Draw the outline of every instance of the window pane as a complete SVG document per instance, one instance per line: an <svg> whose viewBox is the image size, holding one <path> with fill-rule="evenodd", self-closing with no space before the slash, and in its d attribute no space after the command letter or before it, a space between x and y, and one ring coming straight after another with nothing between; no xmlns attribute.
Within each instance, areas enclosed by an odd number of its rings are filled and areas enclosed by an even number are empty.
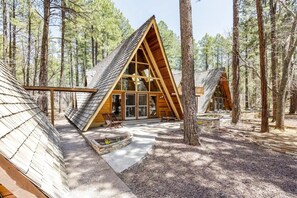
<svg viewBox="0 0 297 198"><path fill-rule="evenodd" d="M135 75L135 63L131 63L133 62L129 63L128 67L127 68L124 73L124 74L131 75Z"/></svg>
<svg viewBox="0 0 297 198"><path fill-rule="evenodd" d="M141 78L137 78L137 90L140 91L148 91L149 81L148 79Z"/></svg>
<svg viewBox="0 0 297 198"><path fill-rule="evenodd" d="M160 91L159 86L158 88L157 80L155 79L150 79L150 91L152 91L156 92Z"/></svg>
<svg viewBox="0 0 297 198"><path fill-rule="evenodd" d="M135 112L135 106L131 106L133 107L126 107L126 118L133 117L131 118L136 117Z"/></svg>
<svg viewBox="0 0 297 198"><path fill-rule="evenodd" d="M124 77L126 78L122 78L122 89L124 90L128 90L135 91L135 78L129 77Z"/></svg>
<svg viewBox="0 0 297 198"><path fill-rule="evenodd" d="M150 76L149 66L145 64L138 63L137 66L137 73L139 76L148 77Z"/></svg>
<svg viewBox="0 0 297 198"><path fill-rule="evenodd" d="M135 105L135 94L126 94L126 105Z"/></svg>
<svg viewBox="0 0 297 198"><path fill-rule="evenodd" d="M139 105L147 105L147 94L139 94Z"/></svg>
<svg viewBox="0 0 297 198"><path fill-rule="evenodd" d="M141 117L147 117L147 106L141 106L143 107L139 107L139 109L138 116Z"/></svg>

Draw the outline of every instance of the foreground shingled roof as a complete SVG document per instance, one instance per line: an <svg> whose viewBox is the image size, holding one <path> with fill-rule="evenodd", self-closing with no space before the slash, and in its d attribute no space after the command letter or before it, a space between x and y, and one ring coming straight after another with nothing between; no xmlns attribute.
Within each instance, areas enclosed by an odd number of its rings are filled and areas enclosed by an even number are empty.
<svg viewBox="0 0 297 198"><path fill-rule="evenodd" d="M225 74L225 68L217 68L219 69L214 69L202 72L195 72L195 87L204 87L204 93L203 95L199 97L198 106L198 113L204 113L207 109L209 103L213 95L221 77L224 72ZM174 79L176 83L177 86L179 86L181 82L182 76L182 75L181 71L175 70L174 72L173 70Z"/></svg>
<svg viewBox="0 0 297 198"><path fill-rule="evenodd" d="M117 78L118 77L131 56L136 47L140 42L143 37L145 32L148 28L150 23L154 20L154 16L147 21L137 30L129 37L125 40L108 56L98 64L98 65L88 72L90 79L92 79L88 86L90 88L95 88L99 90L96 93L92 94L85 93L77 94L77 110L71 107L66 111L65 116L78 128L83 131L95 113L105 96L111 88ZM95 76L95 78L91 77Z"/></svg>
<svg viewBox="0 0 297 198"><path fill-rule="evenodd" d="M2 155L9 161L24 175L34 184L49 197L65 197L68 191L67 178L61 149L60 148L60 141L58 132L50 123L46 117L37 106L34 101L29 95L9 72L5 65L0 60L0 154Z"/></svg>

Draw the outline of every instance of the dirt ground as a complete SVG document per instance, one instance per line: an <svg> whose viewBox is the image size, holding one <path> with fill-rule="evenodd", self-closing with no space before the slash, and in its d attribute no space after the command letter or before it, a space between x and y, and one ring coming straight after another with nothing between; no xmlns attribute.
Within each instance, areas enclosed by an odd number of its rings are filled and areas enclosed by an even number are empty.
<svg viewBox="0 0 297 198"><path fill-rule="evenodd" d="M188 146L183 143L183 135L181 131L166 132L159 135L153 148L142 162L125 171L120 175L123 180L137 197L168 197L172 198L177 197L203 197L207 198L216 197L249 197L253 198L258 197L297 197L297 157L284 154L260 147L253 143L248 143L245 138L230 135L230 133L216 132L201 134L202 147L198 147Z"/></svg>

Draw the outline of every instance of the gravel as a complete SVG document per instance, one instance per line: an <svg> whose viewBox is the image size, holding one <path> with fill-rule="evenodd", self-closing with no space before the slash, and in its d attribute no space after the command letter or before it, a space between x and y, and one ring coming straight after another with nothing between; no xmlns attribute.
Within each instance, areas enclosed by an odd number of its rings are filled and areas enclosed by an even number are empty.
<svg viewBox="0 0 297 198"><path fill-rule="evenodd" d="M283 198L288 197L297 197L297 158L295 157L283 154L264 149L254 144L245 142L242 138L235 138L225 133L218 132L201 134L202 147L196 147L183 144L183 135L181 131L171 131L171 132L159 134L153 149L147 154L145 159L140 163L123 172L120 177L128 186L137 197L168 197L172 198L177 197L199 197L203 198L220 197L279 197Z"/></svg>

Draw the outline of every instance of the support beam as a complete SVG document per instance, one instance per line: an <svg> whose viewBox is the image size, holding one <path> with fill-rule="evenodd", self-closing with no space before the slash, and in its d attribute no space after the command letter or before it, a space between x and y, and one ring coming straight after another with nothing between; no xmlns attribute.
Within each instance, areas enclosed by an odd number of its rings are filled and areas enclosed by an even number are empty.
<svg viewBox="0 0 297 198"><path fill-rule="evenodd" d="M51 114L51 122L54 126L54 93L55 91L62 92L83 92L94 93L98 91L98 89L90 88L80 88L62 87L53 87L35 86L24 86L24 89L34 91L50 91L50 96Z"/></svg>
<svg viewBox="0 0 297 198"><path fill-rule="evenodd" d="M53 126L54 124L54 92L52 89L50 92L50 96L51 100L50 98L51 106L51 122Z"/></svg>
<svg viewBox="0 0 297 198"><path fill-rule="evenodd" d="M24 86L24 89L28 90L45 91L49 91L54 90L52 91L67 92L85 92L94 93L98 91L98 89L90 88L79 88L63 87L52 87L36 86Z"/></svg>

